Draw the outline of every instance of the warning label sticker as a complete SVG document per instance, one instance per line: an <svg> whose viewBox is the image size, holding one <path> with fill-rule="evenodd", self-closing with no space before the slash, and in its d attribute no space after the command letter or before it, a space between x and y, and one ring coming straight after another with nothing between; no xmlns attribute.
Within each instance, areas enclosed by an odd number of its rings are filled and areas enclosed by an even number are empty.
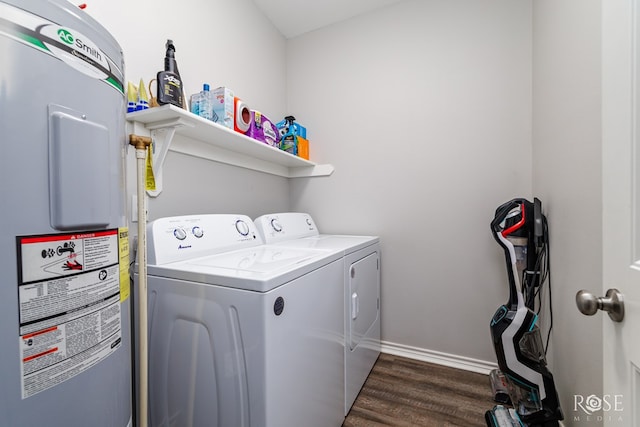
<svg viewBox="0 0 640 427"><path fill-rule="evenodd" d="M61 383L92 367L112 353L119 347L121 340L120 285L121 276L119 240L118 229L95 232L17 237L18 264L19 330L22 391L23 399Z"/></svg>
<svg viewBox="0 0 640 427"><path fill-rule="evenodd" d="M119 252L120 274L120 299L122 303L130 296L130 292L129 255L129 233L127 227L121 227L119 230Z"/></svg>

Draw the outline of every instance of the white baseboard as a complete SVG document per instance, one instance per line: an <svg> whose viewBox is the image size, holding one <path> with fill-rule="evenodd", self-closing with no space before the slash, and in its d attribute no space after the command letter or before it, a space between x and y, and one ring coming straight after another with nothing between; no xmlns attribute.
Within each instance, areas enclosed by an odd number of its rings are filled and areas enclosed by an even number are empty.
<svg viewBox="0 0 640 427"><path fill-rule="evenodd" d="M456 355L415 347L383 341L381 343L381 352L409 358L464 370L488 375L490 371L497 368L497 363Z"/></svg>

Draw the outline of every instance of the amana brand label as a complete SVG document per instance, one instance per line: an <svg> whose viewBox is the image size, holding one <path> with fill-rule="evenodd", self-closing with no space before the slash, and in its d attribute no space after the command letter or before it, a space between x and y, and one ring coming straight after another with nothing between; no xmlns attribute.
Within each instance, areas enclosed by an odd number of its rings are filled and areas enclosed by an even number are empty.
<svg viewBox="0 0 640 427"><path fill-rule="evenodd" d="M64 62L71 67L89 76L107 83L124 94L123 77L123 72L96 44L83 34L73 29L62 26L26 11L0 2L0 34L11 38L52 56Z"/></svg>

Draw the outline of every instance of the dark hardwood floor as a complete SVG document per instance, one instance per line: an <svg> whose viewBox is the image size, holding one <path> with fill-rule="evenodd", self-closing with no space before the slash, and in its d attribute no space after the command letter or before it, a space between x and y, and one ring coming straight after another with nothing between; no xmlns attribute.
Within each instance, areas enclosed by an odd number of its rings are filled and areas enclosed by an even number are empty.
<svg viewBox="0 0 640 427"><path fill-rule="evenodd" d="M448 427L459 426L463 427L486 426L483 413L494 406L488 376L387 354L381 354L347 417L342 427L370 427L379 426L416 427Z"/></svg>

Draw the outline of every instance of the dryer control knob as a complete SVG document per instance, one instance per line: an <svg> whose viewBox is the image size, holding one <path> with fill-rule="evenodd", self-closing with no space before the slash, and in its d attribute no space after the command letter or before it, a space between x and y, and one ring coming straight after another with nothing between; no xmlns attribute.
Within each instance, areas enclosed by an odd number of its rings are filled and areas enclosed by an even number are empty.
<svg viewBox="0 0 640 427"><path fill-rule="evenodd" d="M271 225L274 231L278 232L278 233L282 231L282 227L278 220L274 218L274 219L271 220Z"/></svg>
<svg viewBox="0 0 640 427"><path fill-rule="evenodd" d="M179 240L184 240L187 236L187 234L184 229L180 228L175 228L173 232L174 236Z"/></svg>
<svg viewBox="0 0 640 427"><path fill-rule="evenodd" d="M200 238L203 237L203 229L198 226L196 226L192 228L192 233L196 238Z"/></svg>
<svg viewBox="0 0 640 427"><path fill-rule="evenodd" d="M235 224L237 230L242 236L246 236L250 233L250 229L246 222L242 220L237 220Z"/></svg>

